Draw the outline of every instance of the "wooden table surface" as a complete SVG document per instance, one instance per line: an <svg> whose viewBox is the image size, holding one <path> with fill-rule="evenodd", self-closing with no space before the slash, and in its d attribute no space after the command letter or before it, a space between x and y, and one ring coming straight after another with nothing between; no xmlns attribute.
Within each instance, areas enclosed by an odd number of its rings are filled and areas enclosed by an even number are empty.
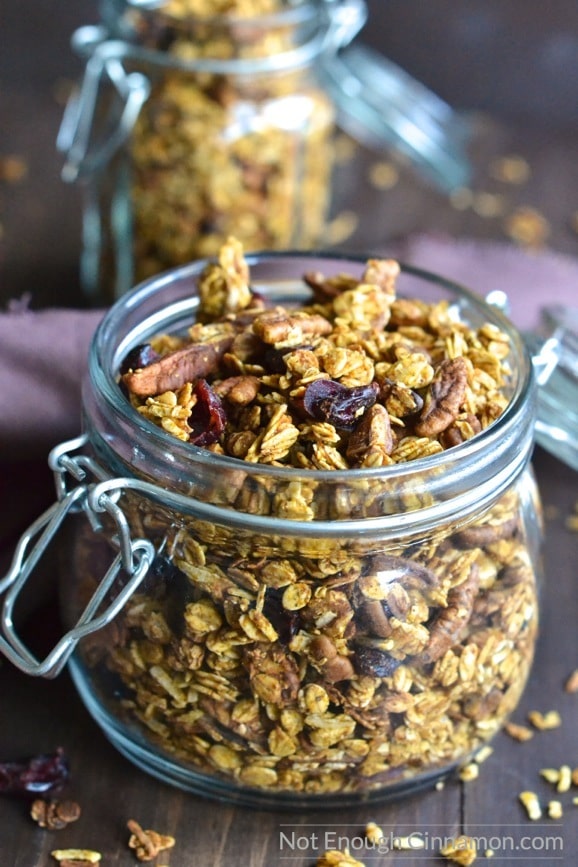
<svg viewBox="0 0 578 867"><path fill-rule="evenodd" d="M67 793L83 806L80 821L57 833L38 829L29 817L25 801L0 798L0 862L15 867L46 867L53 862L49 853L53 848L78 847L101 850L103 867L137 863L127 847L127 819L176 837L176 846L153 863L175 867L264 867L313 865L319 852L334 843L337 835L351 841L352 853L368 865L440 865L435 838L465 833L488 838L495 852L492 863L505 867L524 865L576 865L578 848L578 806L572 804L578 788L558 796L538 771L544 767L578 766L578 695L564 692L565 679L578 665L577 534L565 526L578 498L577 475L554 457L537 448L534 463L546 513L545 566L541 633L531 679L513 719L524 723L529 710L559 710L563 722L559 729L536 733L532 740L521 744L500 733L477 781L449 781L442 791L429 791L393 804L336 811L294 813L241 809L207 801L166 786L133 767L111 747L81 704L67 674L49 682L28 678L0 660L0 761L63 747L71 759L72 777ZM408 169L401 168L397 184L383 193L370 184L358 191L354 211L363 216L355 234L343 238L343 248L368 252L410 232L427 231L472 238L512 241L510 216L521 206L530 206L543 216L546 246L570 255L578 255L578 137L575 130L535 123L515 123L480 117L480 134L474 151L475 173L470 204L463 210ZM8 109L11 122L3 131L2 155L17 155L28 167L26 176L0 183L3 235L0 260L0 302L30 291L33 305L82 305L78 286L79 208L75 191L61 188L52 141L61 107L55 99L59 63L54 51L45 55L45 73L38 90L31 78L13 76L0 94L1 107ZM53 497L46 465L33 461L0 465L0 558L4 569L17 536ZM423 852L386 854L356 848L367 820L380 823L387 836L421 834L427 844ZM531 823L517 800L519 791L536 790L543 803L558 797L564 804L564 818ZM529 176L523 184L504 184L492 176L495 155L520 154L528 161ZM54 633L58 626L53 600L49 597L29 622L29 630ZM80 13L67 11L58 33L62 64L68 75L74 68L64 53L66 28L81 22ZM9 18L8 22L22 36L25 24ZM48 3L37 4L48 22ZM389 155L373 155L372 162L390 160ZM488 213L490 202L499 203L498 212Z"/></svg>

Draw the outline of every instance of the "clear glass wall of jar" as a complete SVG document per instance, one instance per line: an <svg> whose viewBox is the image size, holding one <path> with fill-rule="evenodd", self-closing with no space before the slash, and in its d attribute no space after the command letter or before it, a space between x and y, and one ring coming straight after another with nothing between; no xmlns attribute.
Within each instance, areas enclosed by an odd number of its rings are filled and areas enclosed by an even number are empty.
<svg viewBox="0 0 578 867"><path fill-rule="evenodd" d="M133 538L154 545L155 557L148 574L110 625L81 641L70 668L83 701L116 748L150 773L193 792L257 806L306 807L392 798L432 783L467 760L499 730L516 706L530 671L538 623L537 583L540 575L540 508L530 468L535 395L530 361L519 336L503 316L467 291L413 268L401 270L399 294L429 301L448 299L451 313L475 328L487 322L509 335L510 349L509 403L500 417L474 438L440 453L378 469L309 471L241 462L174 439L133 410L118 386L118 368L127 351L160 332L180 333L190 325L197 307L196 284L202 262L152 280L119 301L104 319L91 348L89 376L84 389L85 436L90 458L99 469L88 503L115 518L116 530L99 532L81 515L61 586L66 624L76 624L114 554L120 508ZM254 290L281 305L305 291L300 275L313 269L328 275L362 272L360 261L282 255L248 258ZM75 462L56 460L67 479ZM113 596L128 585L121 574L112 588Z"/></svg>
<svg viewBox="0 0 578 867"><path fill-rule="evenodd" d="M84 210L82 281L87 296L94 302L107 303L144 278L195 259L213 254L232 233L249 249L308 249L323 240L330 196L333 155L334 108L315 74L320 57L350 40L366 18L363 0L332 2L325 0L262 0L222 4L188 0L147 3L134 0L110 0L103 5L103 26L80 28L72 43L88 59L84 81L66 115L59 146L68 153L64 177L83 182Z"/></svg>

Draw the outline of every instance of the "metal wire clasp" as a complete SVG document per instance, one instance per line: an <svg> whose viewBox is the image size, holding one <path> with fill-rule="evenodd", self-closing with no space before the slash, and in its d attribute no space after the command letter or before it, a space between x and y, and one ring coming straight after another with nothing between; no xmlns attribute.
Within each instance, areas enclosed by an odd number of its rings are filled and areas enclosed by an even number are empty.
<svg viewBox="0 0 578 867"><path fill-rule="evenodd" d="M55 677L61 671L80 639L102 628L112 621L145 577L154 559L155 549L151 542L143 538L131 539L129 523L117 502L122 493L121 479L112 497L105 493L91 498L91 492L107 475L92 459L82 455L71 456L70 451L82 447L87 440L84 436L56 446L49 458L49 464L55 472L58 499L23 534L16 548L10 569L4 578L0 580L0 594L5 594L1 617L0 651L18 668L28 674L50 678ZM111 540L119 550L75 626L64 635L49 654L41 662L31 653L18 636L13 621L14 608L20 593L46 549L69 513L84 511L94 530L102 529L100 515L106 511L113 519L117 532ZM121 570L125 572L127 579L110 602L108 597ZM67 474L83 483L68 490ZM97 482L88 483L89 475L96 476Z"/></svg>

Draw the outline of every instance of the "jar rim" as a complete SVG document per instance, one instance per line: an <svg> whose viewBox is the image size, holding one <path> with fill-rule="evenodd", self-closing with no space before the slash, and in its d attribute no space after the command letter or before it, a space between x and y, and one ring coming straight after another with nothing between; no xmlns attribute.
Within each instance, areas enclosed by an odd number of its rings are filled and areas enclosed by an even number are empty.
<svg viewBox="0 0 578 867"><path fill-rule="evenodd" d="M430 479L437 486L440 501L450 499L457 504L456 491L450 494L451 484L458 474L478 473L484 468L488 489L484 494L480 485L470 484L464 479L459 492L465 496L464 508L473 507L475 503L506 489L527 464L533 443L534 378L530 357L520 333L501 311L488 305L480 296L459 284L415 266L400 263L401 272L467 301L469 306L509 335L515 369L512 395L502 414L486 428L467 441L437 454L380 468L316 470L251 463L232 457L215 454L201 447L182 442L153 424L137 412L124 397L115 378L122 357L146 337L167 329L162 327L193 311L192 299L173 303L171 322L167 322L167 308L161 308L147 317L139 319L139 312L147 303L179 284L188 288L211 259L203 259L145 280L116 302L105 315L97 329L90 347L88 383L114 416L120 431L132 431L144 440L152 453L169 458L167 473L177 475L187 466L192 476L196 471L241 472L248 477L280 482L301 481L339 486L366 481L379 480L385 485L419 484L419 480ZM247 253L246 259L252 274L256 266L303 266L295 276L297 281L312 262L331 263L340 271L345 264L360 269L368 258L346 254L294 251ZM125 328L127 318L133 322L132 327Z"/></svg>

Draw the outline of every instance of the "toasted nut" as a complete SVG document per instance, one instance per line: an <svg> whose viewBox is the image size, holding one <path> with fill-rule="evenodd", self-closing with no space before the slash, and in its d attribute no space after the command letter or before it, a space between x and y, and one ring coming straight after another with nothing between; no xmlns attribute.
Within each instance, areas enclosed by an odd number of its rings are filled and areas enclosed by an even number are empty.
<svg viewBox="0 0 578 867"><path fill-rule="evenodd" d="M563 808L561 802L556 800L552 800L548 802L548 816L553 819L561 819L563 816Z"/></svg>
<svg viewBox="0 0 578 867"><path fill-rule="evenodd" d="M75 821L79 818L81 811L80 807L75 801L49 801L42 799L37 799L32 803L30 813L32 818L37 822L39 826L53 830L61 829L70 823Z"/></svg>

